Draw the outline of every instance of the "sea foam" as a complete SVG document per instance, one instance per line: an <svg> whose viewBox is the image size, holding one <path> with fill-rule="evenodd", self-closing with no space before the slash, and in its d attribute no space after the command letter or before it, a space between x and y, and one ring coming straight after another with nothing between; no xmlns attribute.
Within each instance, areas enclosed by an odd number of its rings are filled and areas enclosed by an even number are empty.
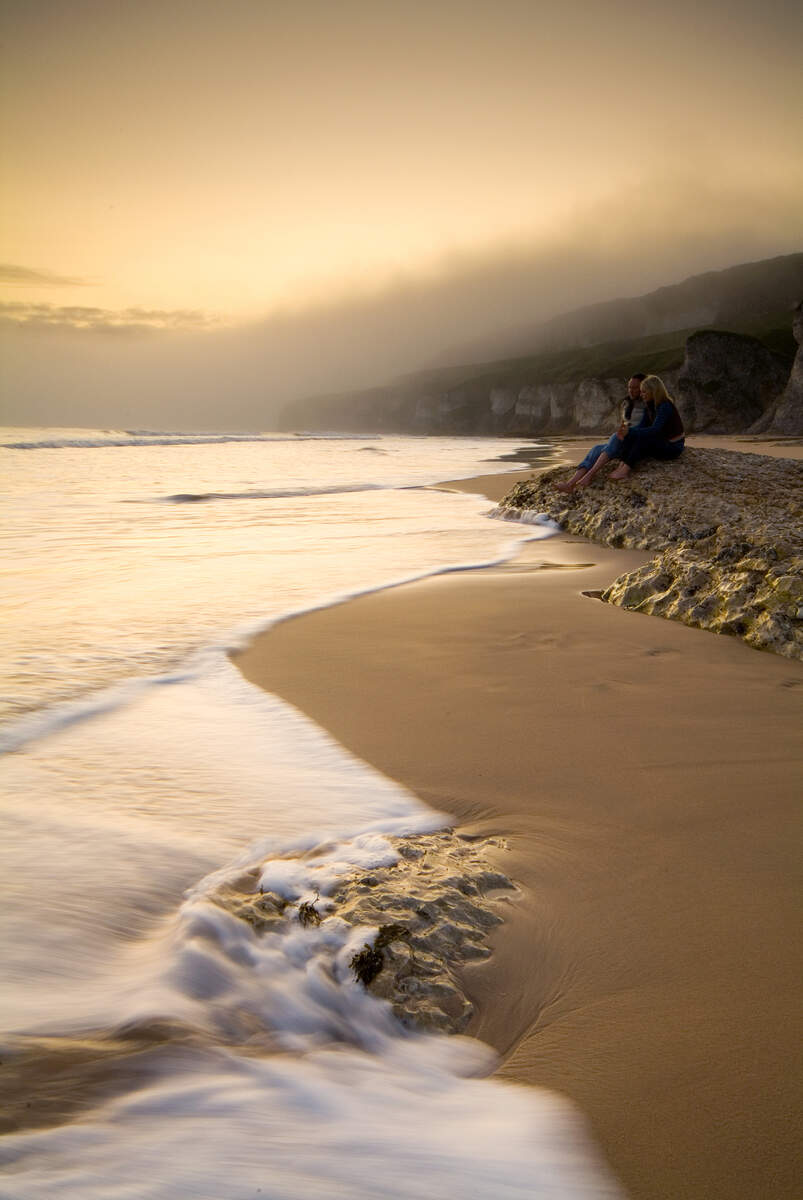
<svg viewBox="0 0 803 1200"><path fill-rule="evenodd" d="M474 473L494 446L453 439L383 439L384 455L362 454L367 439L316 438L318 447L270 438L37 431L6 442L44 453L5 454L10 485L4 499L4 546L20 577L9 603L13 696L44 706L7 732L0 803L0 868L6 891L0 917L4 956L0 1003L4 1063L34 1062L29 1089L22 1087L20 1125L0 1142L6 1200L138 1200L351 1197L585 1197L617 1194L590 1149L577 1115L562 1101L486 1078L495 1056L476 1041L417 1033L399 1023L390 1004L363 989L349 968L354 953L376 930L323 905L321 925L260 932L218 902L220 889L246 871L279 888L291 904L335 894L342 871L392 871L398 835L432 833L449 820L348 754L297 711L246 683L222 653L237 638L282 616L391 583L508 557L513 539L483 519L476 499L389 490ZM37 1116L35 1080L73 1046L136 1044L140 1037L151 1047L133 1075L112 1065L105 1101L74 1087L81 1105L48 1128L25 1128ZM127 500L220 493L220 504L122 504Z"/></svg>
<svg viewBox="0 0 803 1200"><path fill-rule="evenodd" d="M344 1047L326 1048L307 1054L249 1058L214 1049L199 1058L175 1050L154 1079L143 1079L138 1089L88 1112L81 1120L61 1127L5 1136L0 1155L8 1173L4 1200L237 1200L262 1196L277 1200L362 1200L367 1196L396 1200L438 1200L447 1194L473 1200L612 1200L622 1196L591 1146L581 1119L568 1103L551 1094L471 1076L488 1072L492 1059L487 1049L463 1039L421 1037L398 1043L379 1056Z"/></svg>

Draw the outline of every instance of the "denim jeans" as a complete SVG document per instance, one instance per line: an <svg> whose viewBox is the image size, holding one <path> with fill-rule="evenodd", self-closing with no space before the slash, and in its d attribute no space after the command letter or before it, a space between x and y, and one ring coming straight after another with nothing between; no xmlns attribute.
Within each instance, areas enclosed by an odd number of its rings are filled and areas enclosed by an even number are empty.
<svg viewBox="0 0 803 1200"><path fill-rule="evenodd" d="M624 441L618 455L624 463L631 467L637 462L648 457L664 460L671 460L677 458L683 451L685 443L683 439L676 441L667 441L660 432L648 429L630 431Z"/></svg>
<svg viewBox="0 0 803 1200"><path fill-rule="evenodd" d="M588 471L595 464L602 453L605 452L609 458L614 458L619 457L620 450L624 442L614 433L607 443L595 445L588 453L578 466L578 469L582 468Z"/></svg>

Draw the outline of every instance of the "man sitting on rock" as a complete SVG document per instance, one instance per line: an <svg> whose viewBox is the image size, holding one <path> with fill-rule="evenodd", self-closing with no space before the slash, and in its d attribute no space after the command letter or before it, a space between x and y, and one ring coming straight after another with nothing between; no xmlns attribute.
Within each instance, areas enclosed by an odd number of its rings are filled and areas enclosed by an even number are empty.
<svg viewBox="0 0 803 1200"><path fill-rule="evenodd" d="M600 467L612 459L618 457L623 443L631 427L641 427L645 419L645 413L641 398L641 384L648 377L643 373L636 373L629 380L627 386L628 395L622 406L622 422L608 442L595 445L588 453L579 465L575 474L569 481L554 483L556 489L565 492L571 492L582 482L584 486Z"/></svg>

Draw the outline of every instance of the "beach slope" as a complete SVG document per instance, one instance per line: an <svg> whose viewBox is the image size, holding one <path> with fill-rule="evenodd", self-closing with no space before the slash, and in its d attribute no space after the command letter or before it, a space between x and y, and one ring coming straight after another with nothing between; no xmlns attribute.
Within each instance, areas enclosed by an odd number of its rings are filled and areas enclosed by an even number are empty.
<svg viewBox="0 0 803 1200"><path fill-rule="evenodd" d="M656 1200L750 1200L799 1194L799 1131L793 1114L800 1087L799 821L803 676L799 664L722 636L604 604L587 596L646 561L644 551L618 551L562 534L531 546L508 566L435 578L286 621L258 639L235 661L246 677L302 708L355 753L455 818L468 832L501 834L510 845L503 866L523 890L494 939L493 959L469 971L468 986L478 1011L470 1031L499 1048L501 1076L566 1093L584 1110L608 1159L632 1197Z"/></svg>

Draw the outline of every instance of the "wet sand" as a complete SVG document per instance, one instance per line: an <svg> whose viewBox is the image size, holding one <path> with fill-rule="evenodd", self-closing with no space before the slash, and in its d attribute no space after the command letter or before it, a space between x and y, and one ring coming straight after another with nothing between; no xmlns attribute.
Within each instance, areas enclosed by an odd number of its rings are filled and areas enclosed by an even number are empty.
<svg viewBox="0 0 803 1200"><path fill-rule="evenodd" d="M800 1129L796 1114L801 1081L799 901L802 674L799 665L706 632L618 609L585 596L648 557L561 536L531 545L507 567L438 577L289 620L259 638L235 661L248 678L294 703L360 756L472 831L504 836L509 844L503 867L524 889L493 941L494 957L467 977L479 1013L470 1031L497 1047L504 1056L500 1076L566 1093L582 1108L617 1175L634 1198L753 1200L799 1195ZM499 497L512 480L493 476L447 485Z"/></svg>

